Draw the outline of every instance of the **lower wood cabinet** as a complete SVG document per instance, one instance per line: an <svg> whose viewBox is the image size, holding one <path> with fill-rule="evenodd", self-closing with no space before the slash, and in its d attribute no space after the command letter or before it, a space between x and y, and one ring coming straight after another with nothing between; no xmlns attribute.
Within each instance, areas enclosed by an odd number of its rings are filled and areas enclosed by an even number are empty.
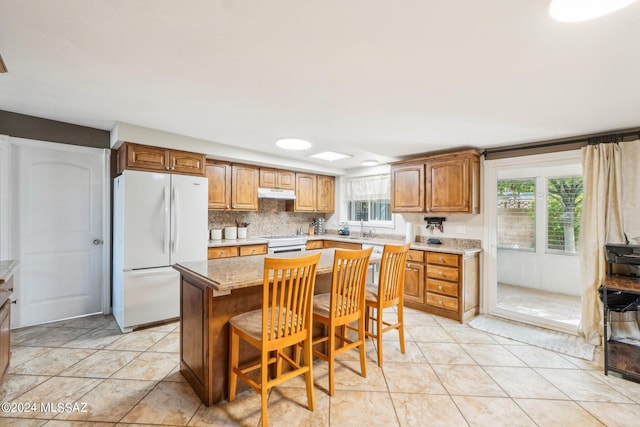
<svg viewBox="0 0 640 427"><path fill-rule="evenodd" d="M404 305L430 313L456 320L463 323L469 320L478 313L479 301L479 253L461 255L436 252L411 250L408 256L405 279ZM416 252L423 252L422 264Z"/></svg>
<svg viewBox="0 0 640 427"><path fill-rule="evenodd" d="M10 300L6 300L0 309L0 382L4 379L10 364L10 326L11 302Z"/></svg>
<svg viewBox="0 0 640 427"><path fill-rule="evenodd" d="M224 246L216 247L208 247L208 259L215 259L231 257L258 255L267 253L267 244L257 244L253 245Z"/></svg>
<svg viewBox="0 0 640 427"><path fill-rule="evenodd" d="M342 242L339 241L325 240L323 246L323 248L327 249L328 248L336 248L345 249L358 250L362 249L362 244L358 243Z"/></svg>

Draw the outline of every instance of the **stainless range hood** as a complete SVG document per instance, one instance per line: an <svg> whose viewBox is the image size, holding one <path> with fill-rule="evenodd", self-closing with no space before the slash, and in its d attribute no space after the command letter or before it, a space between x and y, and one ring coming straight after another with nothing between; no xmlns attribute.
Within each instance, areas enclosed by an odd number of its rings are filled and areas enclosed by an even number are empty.
<svg viewBox="0 0 640 427"><path fill-rule="evenodd" d="M258 198L282 199L287 200L296 200L295 192L292 190L286 190L267 188L258 188Z"/></svg>

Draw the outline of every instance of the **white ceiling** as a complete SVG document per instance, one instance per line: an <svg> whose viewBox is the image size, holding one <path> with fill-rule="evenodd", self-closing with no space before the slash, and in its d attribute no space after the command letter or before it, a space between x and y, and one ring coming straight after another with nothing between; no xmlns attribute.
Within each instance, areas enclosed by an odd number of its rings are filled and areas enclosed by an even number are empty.
<svg viewBox="0 0 640 427"><path fill-rule="evenodd" d="M404 156L457 147L494 147L640 126L640 3L594 21L568 24L552 21L547 12L549 0L394 0L250 0L0 0L0 51L10 72L0 75L0 109L108 130L118 121L323 165L327 163L306 156L328 149L354 155L352 159L336 161L330 166L343 170L358 166L363 159L391 160ZM278 137L303 137L314 143L313 148L302 153L288 153L273 144Z"/></svg>

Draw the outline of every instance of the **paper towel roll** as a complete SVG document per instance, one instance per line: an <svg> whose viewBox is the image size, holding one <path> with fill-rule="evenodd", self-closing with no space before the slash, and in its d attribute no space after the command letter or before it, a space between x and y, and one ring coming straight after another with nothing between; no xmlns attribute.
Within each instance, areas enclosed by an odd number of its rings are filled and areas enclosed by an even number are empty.
<svg viewBox="0 0 640 427"><path fill-rule="evenodd" d="M413 224L414 223L408 222L406 224L405 241L410 242L414 242L415 240L415 232Z"/></svg>

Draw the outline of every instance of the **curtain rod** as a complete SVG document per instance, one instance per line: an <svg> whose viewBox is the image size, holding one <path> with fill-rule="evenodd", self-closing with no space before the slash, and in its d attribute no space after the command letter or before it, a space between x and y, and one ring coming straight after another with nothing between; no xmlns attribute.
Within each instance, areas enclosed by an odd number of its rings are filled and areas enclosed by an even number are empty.
<svg viewBox="0 0 640 427"><path fill-rule="evenodd" d="M507 153L514 152L531 151L543 152L547 151L561 151L563 146L567 146L572 145L566 150L580 148L584 146L602 143L611 143L620 142L630 137L634 137L640 140L640 127L611 132L598 133L552 140L514 145L504 147L488 148L483 151L484 157L502 154L505 158ZM553 150L552 147L558 147L559 149ZM521 154L518 155L524 155L527 153Z"/></svg>

